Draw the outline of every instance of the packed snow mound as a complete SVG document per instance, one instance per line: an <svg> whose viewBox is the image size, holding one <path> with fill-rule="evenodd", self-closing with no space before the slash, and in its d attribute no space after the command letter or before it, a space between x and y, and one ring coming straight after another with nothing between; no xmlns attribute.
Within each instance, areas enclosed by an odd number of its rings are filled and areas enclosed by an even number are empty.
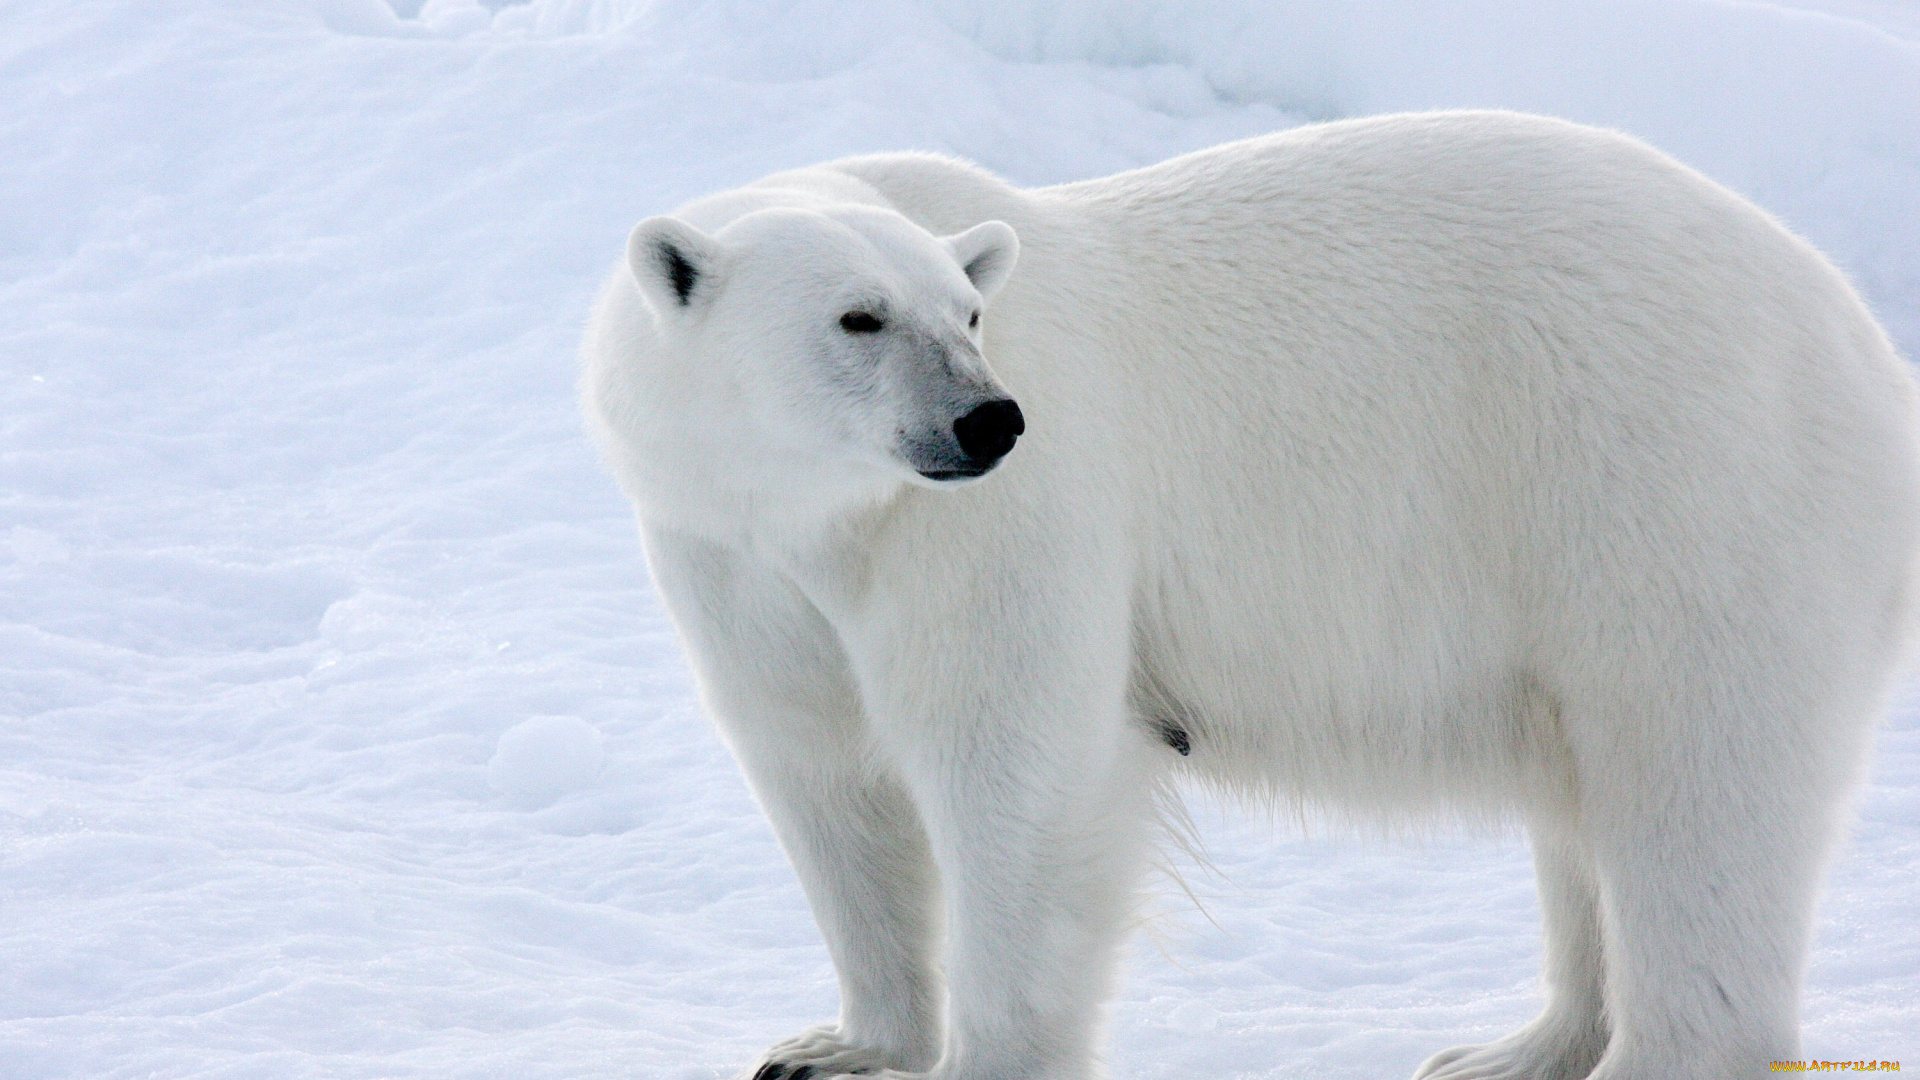
<svg viewBox="0 0 1920 1080"><path fill-rule="evenodd" d="M597 728L575 716L540 716L523 721L503 732L487 768L491 787L519 807L533 809L547 806L563 795L591 784L604 765L603 739Z"/></svg>

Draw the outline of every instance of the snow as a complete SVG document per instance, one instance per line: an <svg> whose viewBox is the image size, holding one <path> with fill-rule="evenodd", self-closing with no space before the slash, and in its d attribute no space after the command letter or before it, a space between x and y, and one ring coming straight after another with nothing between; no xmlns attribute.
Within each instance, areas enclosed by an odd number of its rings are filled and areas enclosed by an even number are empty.
<svg viewBox="0 0 1920 1080"><path fill-rule="evenodd" d="M583 439L573 402L574 348L593 293L636 219L779 168L881 148L953 151L1027 184L1093 176L1312 119L1407 108L1497 104L1631 130L1749 195L1834 255L1912 357L1920 346L1920 8L1891 1L1493 3L1019 0L533 0L258 0L17 0L0 12L0 730L0 1077L721 1077L835 1008L833 976L790 870L692 697L684 661L644 577L628 510ZM1205 916L1169 886L1113 1009L1111 1060L1118 1076L1394 1077L1440 1047L1501 1034L1537 1009L1538 918L1524 838L1444 835L1389 844L1247 820L1202 801L1197 812L1216 873L1187 868ZM1885 726L1853 843L1831 874L1805 1010L1810 1055L1920 1059L1920 709L1909 699Z"/></svg>
<svg viewBox="0 0 1920 1080"><path fill-rule="evenodd" d="M566 794L589 787L604 766L604 740L597 728L577 717L539 716L515 725L502 734L488 766L488 784L497 793L526 810L545 808Z"/></svg>

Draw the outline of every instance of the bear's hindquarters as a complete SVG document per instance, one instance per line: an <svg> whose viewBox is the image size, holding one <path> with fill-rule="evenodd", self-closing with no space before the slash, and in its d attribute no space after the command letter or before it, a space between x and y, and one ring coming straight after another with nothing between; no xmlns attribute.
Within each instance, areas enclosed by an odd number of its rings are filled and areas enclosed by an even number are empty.
<svg viewBox="0 0 1920 1080"><path fill-rule="evenodd" d="M1798 1057L1800 994L1819 881L1860 773L1872 722L1882 706L1885 677L1900 647L1900 627L1879 617L1900 605L1901 583L1878 603L1852 603L1868 591L1844 588L1818 595L1838 582L1810 573L1764 597L1725 594L1716 606L1698 594L1669 596L1664 618L1588 626L1593 639L1611 644L1551 681L1572 770L1573 799L1536 837L1576 860L1557 868L1542 860L1542 896L1549 909L1549 949L1578 949L1581 930L1563 925L1580 904L1561 904L1561 927L1553 926L1553 894L1590 874L1592 910L1603 957L1592 980L1601 987L1609 1036L1592 1080L1761 1076L1771 1061Z"/></svg>

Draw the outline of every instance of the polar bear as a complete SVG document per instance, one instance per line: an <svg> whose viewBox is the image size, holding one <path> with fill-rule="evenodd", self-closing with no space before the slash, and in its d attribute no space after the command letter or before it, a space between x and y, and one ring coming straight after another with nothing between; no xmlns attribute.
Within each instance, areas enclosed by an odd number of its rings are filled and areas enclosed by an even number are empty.
<svg viewBox="0 0 1920 1080"><path fill-rule="evenodd" d="M1416 1074L1426 1079L1751 1077L1798 1053L1798 997L1818 881L1912 625L1920 488L1914 381L1845 280L1813 249L1738 197L1627 136L1534 116L1479 112L1389 116L1308 127L1222 146L1109 178L1026 191L942 156L889 153L784 173L640 223L599 303L585 343L584 412L638 515L648 566L689 651L699 689L792 860L840 975L839 1019L775 1046L752 1074L764 1080L923 1076L954 1080L1097 1078L1099 1020L1153 844L1156 798L1182 777L1374 821L1509 816L1529 829L1544 916L1546 1010L1507 1039L1437 1053Z"/></svg>

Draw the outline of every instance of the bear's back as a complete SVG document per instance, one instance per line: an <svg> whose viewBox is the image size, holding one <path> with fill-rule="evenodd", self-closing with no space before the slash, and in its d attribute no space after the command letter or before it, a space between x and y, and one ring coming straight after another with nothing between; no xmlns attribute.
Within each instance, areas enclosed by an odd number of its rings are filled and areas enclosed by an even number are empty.
<svg viewBox="0 0 1920 1080"><path fill-rule="evenodd" d="M1672 603L1730 604L1742 581L1791 581L1771 597L1813 650L1885 647L1835 636L1908 573L1919 518L1913 381L1843 279L1809 246L1740 198L1631 138L1553 120L1498 112L1386 117L1305 128L1219 147L1118 176L1023 192L963 164L918 155L865 159L843 165L935 233L1001 217L1021 232L1021 266L988 311L987 356L1028 414L1029 432L995 484L1027 484L1059 500L1125 490L1123 521L1142 568L1139 635L1169 691L1206 714L1254 719L1305 685L1351 688L1346 711L1400 710L1514 664L1516 642L1561 640L1570 658L1602 623L1622 634L1676 622ZM1288 655L1292 690L1226 676L1259 668L1261 655ZM1422 689L1366 673L1422 671L1439 681ZM1181 652L1206 641L1211 660Z"/></svg>

